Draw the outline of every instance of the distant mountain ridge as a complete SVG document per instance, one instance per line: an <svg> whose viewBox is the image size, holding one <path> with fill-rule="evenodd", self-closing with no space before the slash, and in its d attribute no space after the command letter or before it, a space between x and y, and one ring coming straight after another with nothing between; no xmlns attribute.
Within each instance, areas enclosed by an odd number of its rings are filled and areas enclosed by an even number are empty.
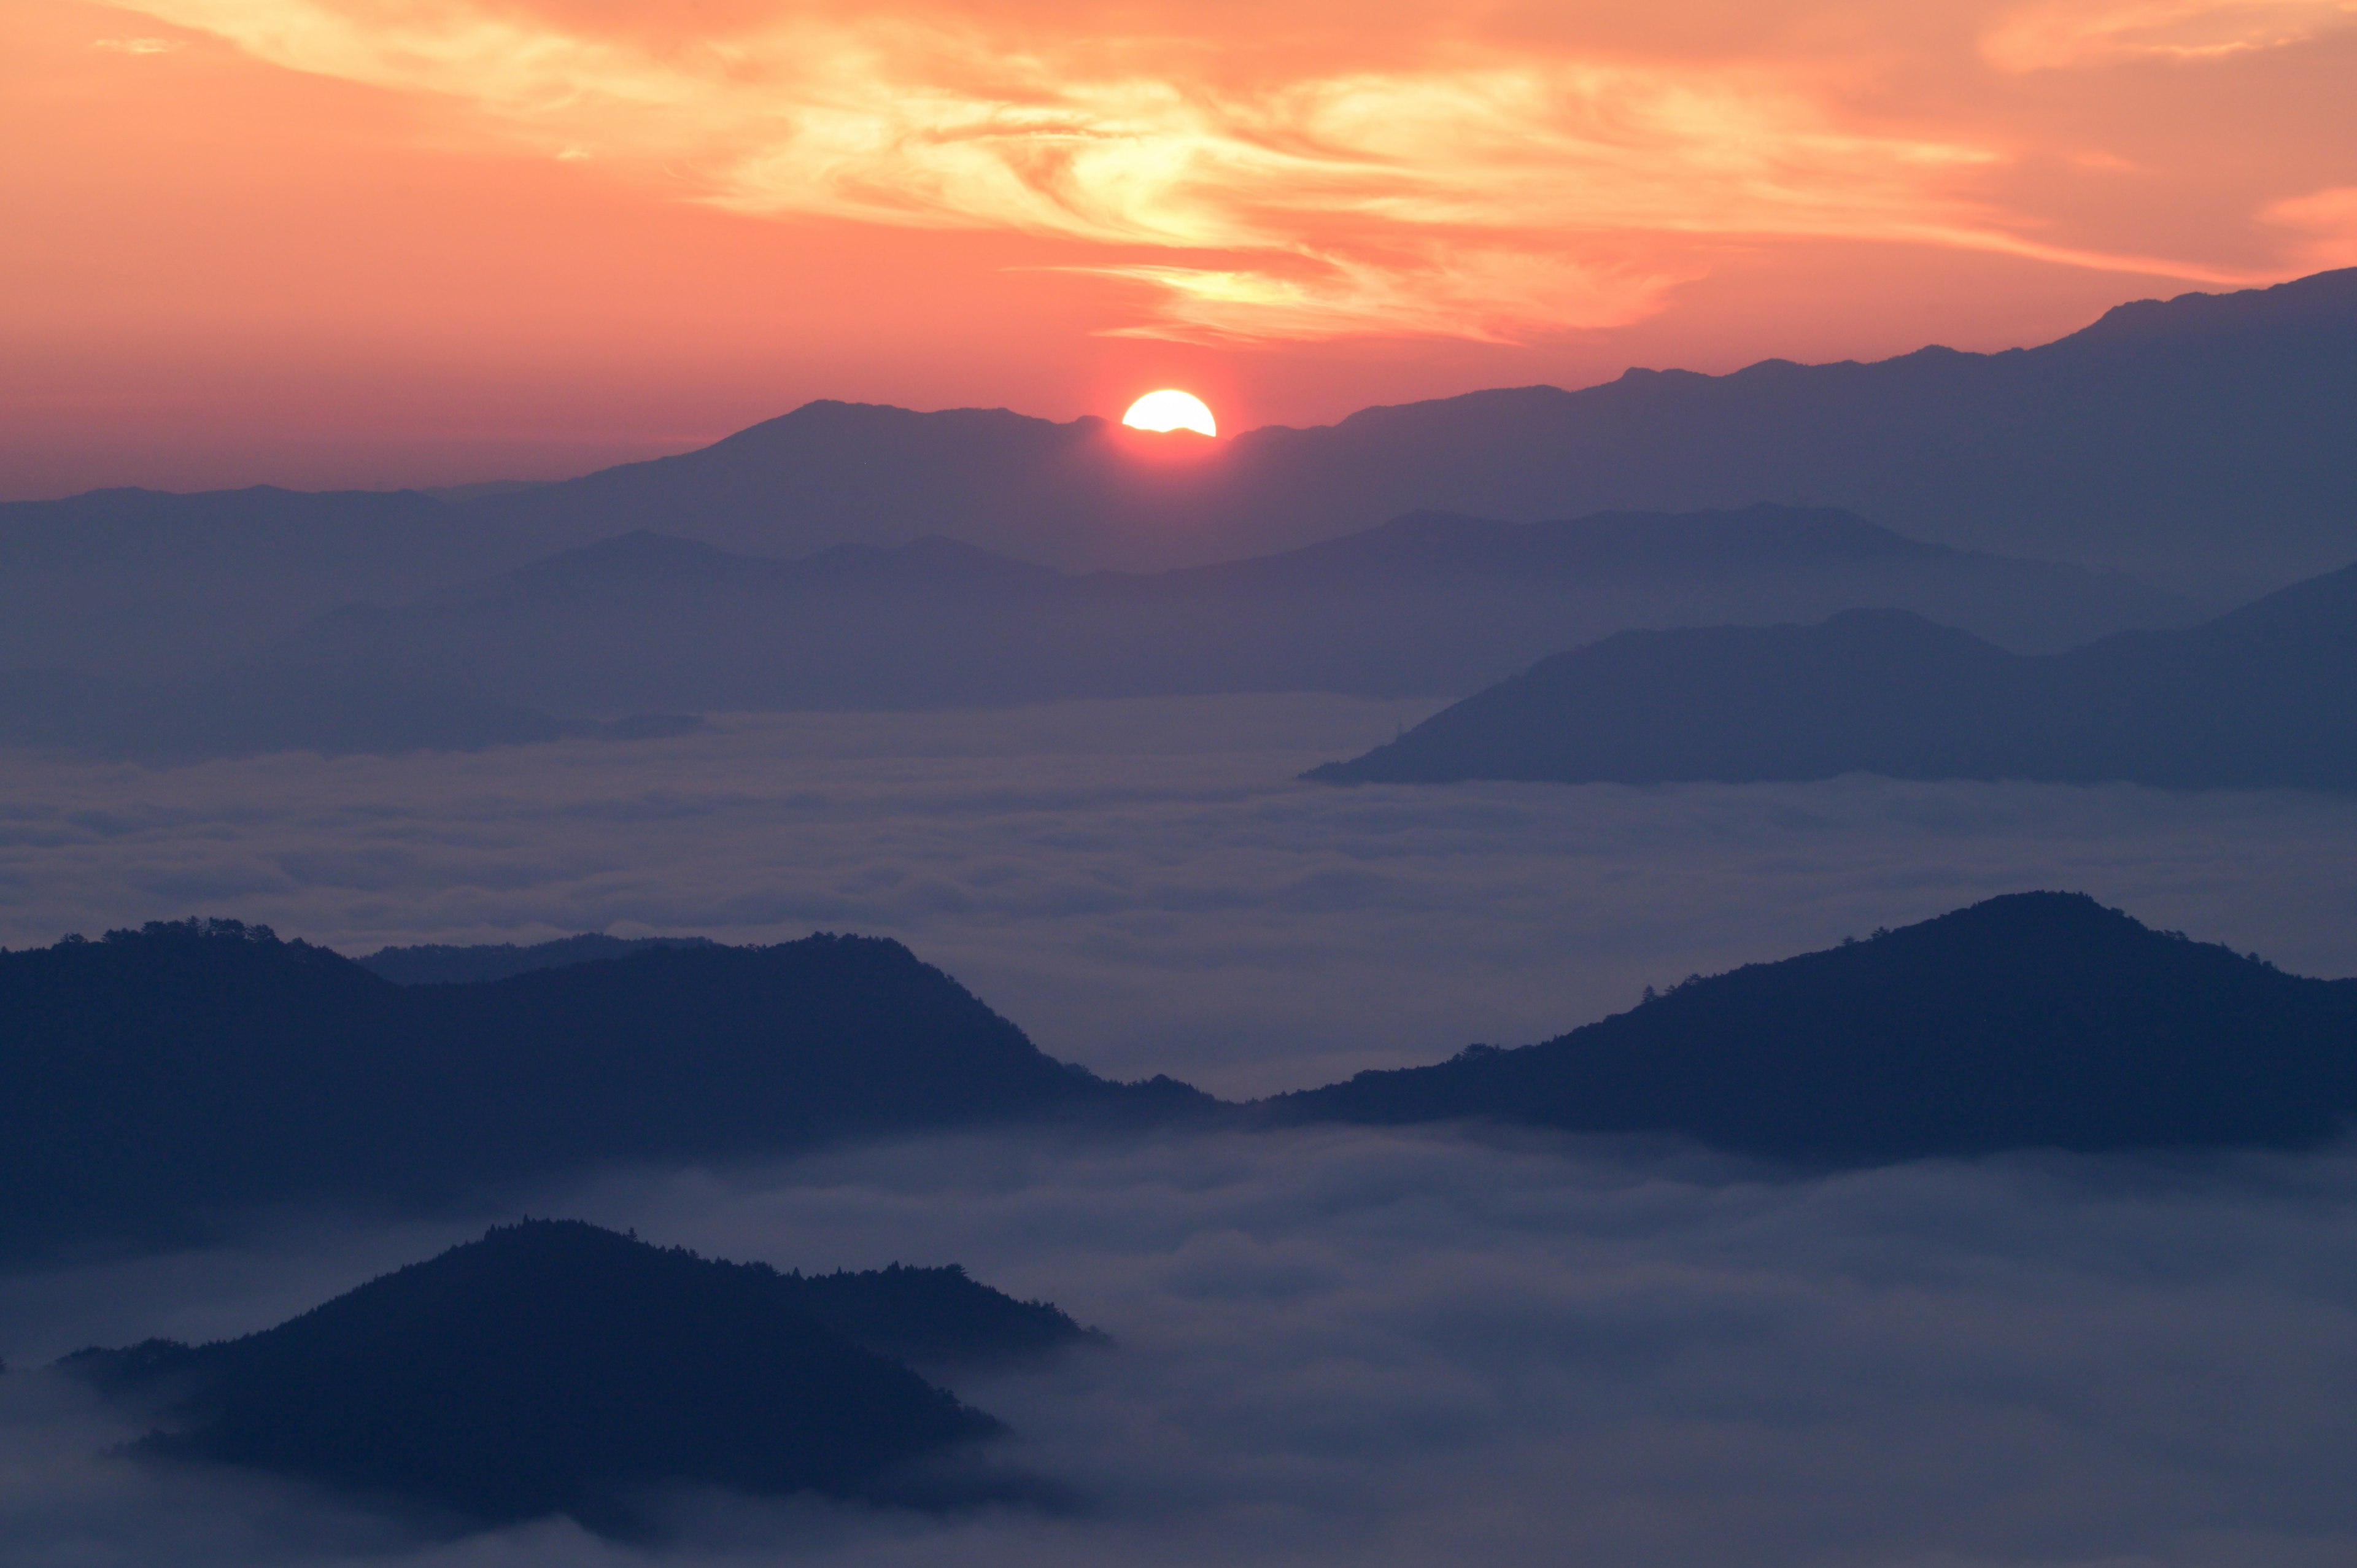
<svg viewBox="0 0 2357 1568"><path fill-rule="evenodd" d="M565 1512L607 1533L644 1534L650 1494L666 1487L715 1486L758 1495L807 1490L883 1502L985 1501L1038 1490L973 1466L944 1469L942 1462L1006 1430L874 1344L893 1338L895 1316L935 1322L936 1335L981 1345L1005 1341L1010 1316L1029 1330L1006 1348L1017 1354L1083 1337L1068 1317L1044 1304L1019 1304L952 1271L898 1270L805 1280L761 1266L715 1262L577 1222L537 1220L512 1225L364 1284L276 1327L200 1348L163 1341L67 1357L62 1369L117 1399L145 1402L165 1424L134 1449L149 1457L252 1467L334 1487L366 1499L442 1509L470 1529ZM813 1287L842 1286L814 1313Z"/></svg>
<svg viewBox="0 0 2357 1568"><path fill-rule="evenodd" d="M1623 513L1525 524L1426 512L1276 556L1158 573L1071 575L940 538L889 548L845 543L792 562L740 555L693 540L641 532L600 541L407 606L346 606L193 686L153 693L122 707L31 690L14 704L17 736L166 757L292 748L364 751L492 744L595 732L598 715L638 713L638 733L655 733L661 714L795 708L887 710L1097 698L1310 690L1386 696L1462 693L1509 674L1546 651L1629 625L1786 619L1864 604L1897 604L1956 620L2019 647L2059 647L2126 626L2179 624L2193 613L2182 599L2083 568L1987 555L1913 541L1842 511L1764 507L1677 516ZM0 679L0 736L11 716Z"/></svg>
<svg viewBox="0 0 2357 1568"><path fill-rule="evenodd" d="M1466 699L1363 757L1315 768L1308 777L1329 782L1437 782L1477 779L1620 782L1802 780L1859 771L1905 778L2136 782L2162 787L2357 789L2357 566L2298 584L2196 628L2124 633L2058 654L2025 658L1899 611L1851 611L1817 626L1633 631L1542 660L1523 674Z"/></svg>
<svg viewBox="0 0 2357 1568"><path fill-rule="evenodd" d="M655 948L717 945L704 938L657 938L620 939L599 933L586 933L528 945L506 943L467 946L431 944L384 948L354 960L365 970L403 985L466 983L504 979L518 974L619 958Z"/></svg>
<svg viewBox="0 0 2357 1568"><path fill-rule="evenodd" d="M587 538L657 527L753 553L794 554L845 541L886 544L940 534L1063 568L1157 568L1259 554L1335 537L1419 508L1523 521L1617 510L1682 511L1771 503L1846 508L1935 542L2161 575L2177 586L2223 578L2261 589L2357 557L2357 467L2346 436L2357 419L2357 268L2255 290L2127 304L2055 343L1986 355L1933 347L1873 364L1767 361L1725 376L1641 370L1589 389L1513 388L1357 413L1331 427L1256 429L1215 446L1140 437L1091 417L1062 424L990 409L932 413L818 402L700 450L471 502L488 519Z"/></svg>
<svg viewBox="0 0 2357 1568"><path fill-rule="evenodd" d="M1812 1164L1864 1164L2040 1147L2086 1152L2222 1146L2312 1147L2341 1134L2357 1114L2357 982L2298 978L2228 950L2152 930L2081 895L2030 893L2002 897L1867 940L1685 983L1631 1010L1519 1050L1476 1047L1437 1066L1383 1071L1261 1102L1261 1113L1278 1122L1342 1122L1394 1124L1483 1119L1575 1132L1680 1135L1733 1152Z"/></svg>

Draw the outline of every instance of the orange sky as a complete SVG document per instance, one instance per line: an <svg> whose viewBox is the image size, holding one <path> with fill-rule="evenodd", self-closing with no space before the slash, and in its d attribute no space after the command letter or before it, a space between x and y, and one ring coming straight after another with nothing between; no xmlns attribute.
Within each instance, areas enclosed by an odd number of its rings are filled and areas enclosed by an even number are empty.
<svg viewBox="0 0 2357 1568"><path fill-rule="evenodd" d="M1157 383L1199 391L1231 431L1483 385L1599 381L1633 363L1721 370L1772 354L1807 360L2042 340L2124 299L2267 281L2357 261L2357 0L1668 0L1473 5L1285 0L1076 4L1045 0L6 0L0 41L0 495L43 496L109 483L374 485L557 474L702 442L815 396L1106 414Z"/></svg>

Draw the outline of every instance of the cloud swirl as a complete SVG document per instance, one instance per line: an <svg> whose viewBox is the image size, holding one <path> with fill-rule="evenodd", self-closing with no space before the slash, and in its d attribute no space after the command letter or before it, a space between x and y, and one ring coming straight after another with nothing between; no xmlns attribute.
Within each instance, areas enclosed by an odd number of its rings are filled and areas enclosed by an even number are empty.
<svg viewBox="0 0 2357 1568"><path fill-rule="evenodd" d="M1218 44L1211 18L1191 36L1155 18L1061 19L906 8L846 16L802 0L744 4L689 30L623 6L529 7L488 0L121 0L123 9L218 39L271 65L452 104L485 136L651 182L672 196L750 215L1014 232L1081 247L1071 268L1143 285L1157 308L1119 333L1197 338L1318 338L1368 332L1497 339L1641 320L1679 283L1709 271L1711 249L1782 240L1859 241L1967 250L2217 283L2255 281L2245 270L2065 242L1987 194L2020 151L1985 129L1922 128L1845 106L1858 68L1820 60L1805 69L1734 50L1703 58L1561 39L1480 39L1469 31L1403 39L1379 19L1357 43L1321 21L1278 32L1265 59ZM2051 8L2000 19L1984 50L2008 70L2078 63L2107 52L2253 47L2334 25L2352 5L2332 4Z"/></svg>

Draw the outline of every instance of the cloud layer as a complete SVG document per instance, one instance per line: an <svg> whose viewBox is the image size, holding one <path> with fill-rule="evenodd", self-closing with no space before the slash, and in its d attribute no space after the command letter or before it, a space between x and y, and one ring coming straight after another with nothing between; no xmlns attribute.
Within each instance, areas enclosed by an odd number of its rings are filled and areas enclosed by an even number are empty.
<svg viewBox="0 0 2357 1568"><path fill-rule="evenodd" d="M1125 1078L1167 1071L1232 1094L1308 1086L1366 1067L1437 1059L1472 1041L1523 1044L1632 1004L1644 986L1805 950L2028 886L2083 889L2154 924L2258 951L2300 973L2357 973L2357 802L2315 796L1846 780L1781 787L1329 789L1292 782L1304 767L1361 750L1425 710L1349 699L1297 696L1082 703L979 714L740 716L673 742L576 744L392 760L281 757L158 771L13 755L0 822L0 942L19 947L189 912L235 916L356 952L415 940L531 940L583 930L710 934L732 941L791 940L820 928L900 937L1060 1055Z"/></svg>
<svg viewBox="0 0 2357 1568"><path fill-rule="evenodd" d="M604 1545L563 1524L407 1550L388 1529L264 1486L91 1462L104 1421L35 1377L0 1380L0 1542L27 1565L220 1563L1007 1564L1615 1563L1635 1568L1875 1564L2325 1568L2357 1546L2343 1457L2357 1436L2357 1167L2348 1155L2178 1165L2037 1160L1910 1166L1821 1181L1772 1180L1701 1158L1577 1142L1508 1144L1352 1131L1110 1144L974 1138L893 1145L748 1172L618 1178L532 1201L712 1252L806 1267L954 1260L1019 1294L1050 1296L1117 1337L1118 1351L963 1388L1023 1434L1016 1458L1079 1484L1092 1506L1073 1518L1006 1512L937 1522L799 1505L682 1504L683 1542L657 1553ZM441 1239L280 1230L228 1250L104 1270L111 1336L189 1328L180 1300L210 1294L209 1323L253 1326ZM100 1270L0 1280L0 1347L24 1357L75 1342Z"/></svg>

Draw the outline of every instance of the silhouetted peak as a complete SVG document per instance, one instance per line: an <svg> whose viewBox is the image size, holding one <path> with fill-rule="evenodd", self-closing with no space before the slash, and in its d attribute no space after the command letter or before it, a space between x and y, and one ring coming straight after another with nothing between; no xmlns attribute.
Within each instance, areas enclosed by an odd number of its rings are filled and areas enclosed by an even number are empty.
<svg viewBox="0 0 2357 1568"><path fill-rule="evenodd" d="M645 1487L688 1481L751 1492L889 1496L907 1464L1003 1430L997 1423L798 1308L789 1284L765 1265L720 1262L576 1221L527 1219L370 1282L269 1330L188 1351L167 1345L75 1356L64 1364L101 1388L127 1394L149 1373L163 1428L138 1445L150 1455L242 1466L434 1505L487 1522L568 1511L594 1529L631 1529L636 1495Z"/></svg>
<svg viewBox="0 0 2357 1568"><path fill-rule="evenodd" d="M2357 564L2277 589L2196 629L2200 634L2236 636L2326 633L2345 637L2357 633Z"/></svg>
<svg viewBox="0 0 2357 1568"><path fill-rule="evenodd" d="M2217 294L2192 291L2166 300L2147 299L2115 306L2088 328L2060 340L2058 345L2122 344L2197 337L2221 330L2340 328L2357 328L2357 268L2345 268L2313 274L2269 287Z"/></svg>
<svg viewBox="0 0 2357 1568"><path fill-rule="evenodd" d="M1035 440L1051 433L1077 433L1084 422L1059 423L1002 408L962 408L934 411L913 410L897 405L821 398L738 432L699 451L726 453L777 445L797 446L814 436L829 439L896 439L926 433Z"/></svg>

